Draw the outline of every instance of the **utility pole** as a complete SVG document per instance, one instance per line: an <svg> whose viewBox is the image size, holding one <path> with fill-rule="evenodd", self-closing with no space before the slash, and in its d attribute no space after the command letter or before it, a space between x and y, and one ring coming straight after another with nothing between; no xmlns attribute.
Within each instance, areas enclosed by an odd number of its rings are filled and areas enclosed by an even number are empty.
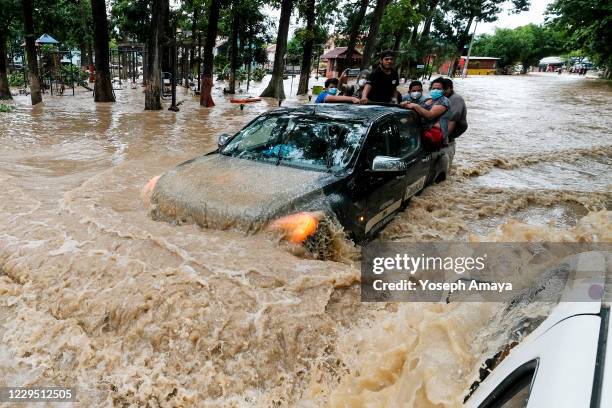
<svg viewBox="0 0 612 408"><path fill-rule="evenodd" d="M466 78L468 70L469 61L474 40L478 22L478 20L476 20L475 24L474 29L470 43L465 63L463 68L462 77L464 79Z"/></svg>

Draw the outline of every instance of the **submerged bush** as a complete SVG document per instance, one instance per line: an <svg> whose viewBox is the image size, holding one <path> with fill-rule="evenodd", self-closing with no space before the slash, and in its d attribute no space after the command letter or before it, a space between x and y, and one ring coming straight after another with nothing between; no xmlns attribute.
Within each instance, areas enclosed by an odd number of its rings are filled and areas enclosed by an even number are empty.
<svg viewBox="0 0 612 408"><path fill-rule="evenodd" d="M22 87L24 84L24 74L20 72L15 72L10 74L9 73L8 78L9 86L16 87Z"/></svg>
<svg viewBox="0 0 612 408"><path fill-rule="evenodd" d="M0 112L6 112L4 113L12 112L14 108L12 105L5 104L1 104L0 102Z"/></svg>

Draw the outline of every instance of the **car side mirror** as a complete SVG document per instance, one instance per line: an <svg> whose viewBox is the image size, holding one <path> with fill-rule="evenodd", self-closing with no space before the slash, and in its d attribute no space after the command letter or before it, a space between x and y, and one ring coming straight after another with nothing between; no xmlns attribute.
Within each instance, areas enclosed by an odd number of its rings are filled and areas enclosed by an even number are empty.
<svg viewBox="0 0 612 408"><path fill-rule="evenodd" d="M226 133L222 133L224 134L220 134L218 138L218 147L219 149L225 146L231 137L232 136Z"/></svg>
<svg viewBox="0 0 612 408"><path fill-rule="evenodd" d="M385 156L376 156L373 161L371 170L375 172L400 172L406 170L406 163L400 158Z"/></svg>

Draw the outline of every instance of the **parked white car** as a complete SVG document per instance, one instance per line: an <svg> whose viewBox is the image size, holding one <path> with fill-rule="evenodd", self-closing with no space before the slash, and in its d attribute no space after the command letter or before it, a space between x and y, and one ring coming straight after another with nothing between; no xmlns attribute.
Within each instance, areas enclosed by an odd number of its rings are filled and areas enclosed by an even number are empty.
<svg viewBox="0 0 612 408"><path fill-rule="evenodd" d="M561 301L548 318L508 354L478 386L465 403L466 407L491 408L587 408L612 407L612 348L607 350L608 339L612 339L612 329L609 322L610 304L598 299L597 292L603 294L607 253L594 252L580 255L584 266L590 271L600 270L600 287L590 279L565 291L562 299L577 299L570 294L588 294L594 301Z"/></svg>

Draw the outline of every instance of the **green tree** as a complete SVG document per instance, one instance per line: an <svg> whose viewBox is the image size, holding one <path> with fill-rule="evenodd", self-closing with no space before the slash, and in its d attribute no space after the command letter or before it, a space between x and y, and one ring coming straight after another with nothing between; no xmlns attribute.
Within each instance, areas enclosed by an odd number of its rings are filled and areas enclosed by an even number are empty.
<svg viewBox="0 0 612 408"><path fill-rule="evenodd" d="M105 0L91 0L93 20L95 60L95 75L94 102L114 102L115 98L112 87L109 58L109 32Z"/></svg>
<svg viewBox="0 0 612 408"><path fill-rule="evenodd" d="M281 0L281 9L278 32L277 34L275 56L273 68L272 77L269 83L262 93L261 97L273 97L279 100L285 99L284 87L283 84L284 58L287 48L288 34L290 19L293 9L293 0Z"/></svg>
<svg viewBox="0 0 612 408"><path fill-rule="evenodd" d="M612 78L612 3L608 0L555 0L549 7L548 11L550 15L553 26L567 33L569 42L572 47L582 49L598 64L605 66L605 78Z"/></svg>
<svg viewBox="0 0 612 408"><path fill-rule="evenodd" d="M168 0L154 0L152 6L152 31L149 36L147 44L147 67L146 71L147 75L145 93L145 110L162 110L161 99L161 95L162 87L161 78L163 51L162 50L167 41L166 32L165 27L169 18L168 13Z"/></svg>
<svg viewBox="0 0 612 408"><path fill-rule="evenodd" d="M477 19L480 22L492 22L497 20L499 14L503 3L496 0L449 0L442 5L442 10L448 14L449 18L448 23L452 29L452 33L448 39L450 42L455 44L456 50L454 54L454 61L450 75L454 75L457 69L461 55L470 38L470 30ZM513 7L513 11L516 12L527 10L529 5L529 0L512 0Z"/></svg>
<svg viewBox="0 0 612 408"><path fill-rule="evenodd" d="M500 58L499 65L502 69L518 63L523 64L523 72L526 72L529 66L536 65L541 58L566 51L565 50L563 36L560 32L555 30L551 27L545 27L531 24L512 29L496 29L494 35L482 35L475 39L473 53L479 55Z"/></svg>
<svg viewBox="0 0 612 408"><path fill-rule="evenodd" d="M19 20L18 12L19 6L15 0L0 0L0 100L5 99L12 99L9 87L6 59L6 45L11 36L11 23L15 20Z"/></svg>
<svg viewBox="0 0 612 408"><path fill-rule="evenodd" d="M36 38L34 28L33 9L31 0L21 0L23 21L24 25L24 30L26 53L28 69L28 78L30 86L31 105L35 105L42 102L41 87L38 71L38 66L35 43Z"/></svg>
<svg viewBox="0 0 612 408"><path fill-rule="evenodd" d="M364 48L361 64L361 69L365 69L370 67L370 62L378 41L378 35L384 12L389 0L377 0L376 5L371 17L370 27Z"/></svg>

